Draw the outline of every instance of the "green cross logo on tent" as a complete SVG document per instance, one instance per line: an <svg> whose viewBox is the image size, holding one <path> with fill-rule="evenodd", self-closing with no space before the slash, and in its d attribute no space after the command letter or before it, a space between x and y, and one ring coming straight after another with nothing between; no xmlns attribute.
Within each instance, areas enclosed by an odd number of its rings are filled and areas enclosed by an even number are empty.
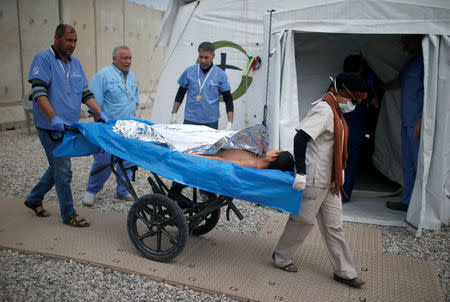
<svg viewBox="0 0 450 302"><path fill-rule="evenodd" d="M231 92L234 101L244 95L252 83L253 79L248 73L253 64L257 64L256 68L257 70L260 61L259 56L257 59L250 56L249 57L247 53L242 47L237 44L230 41L217 41L212 43L214 44L216 50L221 48L228 47L233 48L239 51L249 58L249 61L245 70L242 76L241 75L241 80L238 86L235 90ZM220 64L216 65L225 71L226 69L241 70L241 68L231 65L227 64L226 59L226 53L221 53ZM220 101L223 101L223 98L221 96Z"/></svg>

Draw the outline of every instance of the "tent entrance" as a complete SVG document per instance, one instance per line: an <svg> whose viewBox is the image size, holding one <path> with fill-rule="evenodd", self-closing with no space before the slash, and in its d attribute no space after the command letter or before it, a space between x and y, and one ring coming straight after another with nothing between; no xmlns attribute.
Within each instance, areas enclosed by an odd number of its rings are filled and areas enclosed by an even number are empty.
<svg viewBox="0 0 450 302"><path fill-rule="evenodd" d="M366 125L365 138L362 145L356 174L354 187L350 201L344 204L344 220L387 225L404 225L406 213L386 208L386 201L400 201L401 197L402 184L400 130L400 90L387 92L379 91L380 84L396 78L398 72L407 59L402 50L400 42L400 35L384 34L347 34L325 33L294 32L295 63L297 78L298 104L300 120L304 118L314 102L326 92L330 82L329 77L334 76L343 71L345 58L351 55L361 55L367 63L373 74L378 80L374 86L380 101L377 109L369 105L365 113ZM390 148L381 147L386 145Z"/></svg>
<svg viewBox="0 0 450 302"><path fill-rule="evenodd" d="M401 201L402 187L397 183L391 181L383 175L371 164L367 165L361 160L358 165L358 171L356 175L356 180L350 201L343 204L345 221L356 222L385 225L391 225L400 226L405 225L406 212L400 211L392 211L385 206L387 201Z"/></svg>

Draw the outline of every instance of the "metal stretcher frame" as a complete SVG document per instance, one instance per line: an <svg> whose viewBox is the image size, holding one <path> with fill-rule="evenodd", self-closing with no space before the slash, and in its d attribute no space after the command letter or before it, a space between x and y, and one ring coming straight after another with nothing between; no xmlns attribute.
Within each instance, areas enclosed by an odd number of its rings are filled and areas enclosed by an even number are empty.
<svg viewBox="0 0 450 302"><path fill-rule="evenodd" d="M139 251L147 258L158 261L167 261L177 256L183 249L189 232L195 235L205 234L215 227L219 219L221 207L228 206L227 214L232 209L240 219L244 218L232 202L232 198L250 201L297 215L300 209L301 193L291 188L294 178L292 173L267 169L261 170L239 166L235 164L198 157L169 149L151 142L145 142L120 136L111 130L116 120L112 120L106 124L98 123L73 123L80 133L67 131L63 142L54 152L56 156L85 156L95 153L100 148L113 155L109 166L117 177L118 173L114 167L117 162L120 169L124 169L121 163L122 159L152 172L153 176L147 179L154 193L139 197L131 184L131 180L126 178L122 182L135 200L128 214L127 227L130 238ZM191 187L204 190L218 194L217 198L204 202L198 202L196 189L191 200L181 195L175 197L176 201L168 197L168 190L159 176L173 180ZM151 124L149 121L137 120Z"/></svg>
<svg viewBox="0 0 450 302"><path fill-rule="evenodd" d="M113 155L108 164L92 172L91 175L95 175L104 169L109 167L113 173L135 200L128 213L127 222L127 229L130 239L134 245L146 258L156 261L164 262L172 259L182 252L186 243L188 234L198 236L206 234L214 228L219 220L222 207L227 206L227 220L231 209L241 221L244 217L233 203L232 198L219 195L212 199L200 203L197 198L197 189L194 188L192 200L179 193L174 200L168 197L169 189L157 174L152 172L153 177L147 179L154 193L146 195L139 198L132 184L138 167L134 166L128 168L133 170L132 180L129 178L123 165L123 160ZM123 179L116 168L116 163L122 173Z"/></svg>

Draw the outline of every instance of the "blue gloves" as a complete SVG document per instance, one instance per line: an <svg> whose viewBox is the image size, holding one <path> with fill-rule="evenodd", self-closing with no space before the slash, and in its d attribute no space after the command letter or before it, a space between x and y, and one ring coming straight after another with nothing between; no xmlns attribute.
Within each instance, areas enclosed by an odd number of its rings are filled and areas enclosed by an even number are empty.
<svg viewBox="0 0 450 302"><path fill-rule="evenodd" d="M109 118L102 112L101 111L98 115L99 121L105 123L107 123L109 120Z"/></svg>
<svg viewBox="0 0 450 302"><path fill-rule="evenodd" d="M70 125L57 115L50 120L52 128L57 131L61 131L61 132L65 131L64 126L68 125Z"/></svg>

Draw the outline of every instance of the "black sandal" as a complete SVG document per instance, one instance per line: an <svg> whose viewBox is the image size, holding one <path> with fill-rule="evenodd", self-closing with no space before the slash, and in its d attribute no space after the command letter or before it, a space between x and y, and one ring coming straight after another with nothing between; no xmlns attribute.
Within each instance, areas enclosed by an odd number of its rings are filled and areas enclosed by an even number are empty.
<svg viewBox="0 0 450 302"><path fill-rule="evenodd" d="M88 221L84 219L79 217L77 213L74 213L64 220L63 223L73 227L87 227L90 225ZM76 219L78 216L79 220Z"/></svg>
<svg viewBox="0 0 450 302"><path fill-rule="evenodd" d="M278 268L285 271L290 272L297 272L298 270L298 268L292 263L289 264L285 266L279 267L277 265L277 269Z"/></svg>
<svg viewBox="0 0 450 302"><path fill-rule="evenodd" d="M345 279L341 277L334 273L333 278L335 280L339 282L350 286L355 288L359 288L363 286L365 283L366 282L362 280L357 277L356 277L352 279Z"/></svg>
<svg viewBox="0 0 450 302"><path fill-rule="evenodd" d="M37 204L30 203L30 202L26 200L24 203L24 205L31 209L35 211L36 215L39 217L49 217L50 215L48 211L43 208L39 211L36 209L41 206L42 206L42 203L35 205Z"/></svg>

